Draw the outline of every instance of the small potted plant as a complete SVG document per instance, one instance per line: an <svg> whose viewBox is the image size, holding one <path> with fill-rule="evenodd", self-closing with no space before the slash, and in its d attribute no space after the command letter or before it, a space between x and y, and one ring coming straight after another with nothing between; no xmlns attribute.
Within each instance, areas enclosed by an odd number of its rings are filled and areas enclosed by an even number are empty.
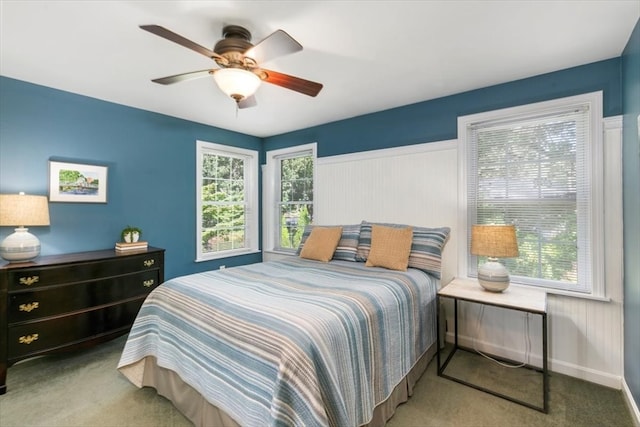
<svg viewBox="0 0 640 427"><path fill-rule="evenodd" d="M127 225L121 232L121 240L127 243L137 242L139 239L142 233L141 229Z"/></svg>

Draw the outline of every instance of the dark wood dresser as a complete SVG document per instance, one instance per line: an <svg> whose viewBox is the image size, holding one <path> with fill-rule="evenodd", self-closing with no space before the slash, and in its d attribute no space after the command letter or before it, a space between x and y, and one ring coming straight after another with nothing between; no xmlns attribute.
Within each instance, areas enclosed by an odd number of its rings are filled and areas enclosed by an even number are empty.
<svg viewBox="0 0 640 427"><path fill-rule="evenodd" d="M31 262L4 264L0 265L0 395L7 391L6 380L8 367L20 360L39 355L88 347L122 335L129 331L142 303L151 290L164 281L164 249L150 247L146 250L126 252L106 250L40 257Z"/></svg>

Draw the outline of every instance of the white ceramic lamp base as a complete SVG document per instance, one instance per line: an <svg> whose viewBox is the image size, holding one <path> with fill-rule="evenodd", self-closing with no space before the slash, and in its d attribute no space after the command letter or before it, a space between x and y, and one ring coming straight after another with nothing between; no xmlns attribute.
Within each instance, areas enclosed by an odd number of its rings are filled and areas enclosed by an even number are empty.
<svg viewBox="0 0 640 427"><path fill-rule="evenodd" d="M478 282L484 289L493 292L501 292L508 288L510 281L509 273L505 266L500 263L494 258L489 258L489 261L478 267Z"/></svg>
<svg viewBox="0 0 640 427"><path fill-rule="evenodd" d="M0 257L10 262L24 262L36 258L40 253L41 246L38 238L32 234L28 232L28 228L20 227L21 228L16 228L14 233L6 237L0 244Z"/></svg>

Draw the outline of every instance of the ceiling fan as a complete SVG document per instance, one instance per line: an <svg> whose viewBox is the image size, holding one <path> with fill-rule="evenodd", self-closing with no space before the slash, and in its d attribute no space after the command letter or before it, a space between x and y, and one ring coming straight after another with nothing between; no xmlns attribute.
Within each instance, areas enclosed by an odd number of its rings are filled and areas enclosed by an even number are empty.
<svg viewBox="0 0 640 427"><path fill-rule="evenodd" d="M217 42L212 51L161 26L155 25L141 25L139 28L195 51L212 59L221 68L216 68L190 72L154 79L153 82L165 85L171 84L212 75L222 91L234 100L239 108L248 108L256 105L254 94L263 81L313 97L319 93L324 85L297 77L262 68L260 64L281 56L301 51L303 47L283 30L277 30L255 45L251 44L251 33L243 27L236 25L228 25L224 27L222 32L223 38Z"/></svg>

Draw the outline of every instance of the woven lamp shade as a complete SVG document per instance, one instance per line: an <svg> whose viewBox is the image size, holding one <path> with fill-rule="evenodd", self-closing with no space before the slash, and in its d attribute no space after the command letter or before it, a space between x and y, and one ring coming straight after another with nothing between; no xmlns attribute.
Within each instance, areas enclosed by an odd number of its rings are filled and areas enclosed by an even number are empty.
<svg viewBox="0 0 640 427"><path fill-rule="evenodd" d="M19 194L0 194L0 226L48 226L50 223L47 197L43 196Z"/></svg>
<svg viewBox="0 0 640 427"><path fill-rule="evenodd" d="M519 253L515 230L515 226L511 225L472 225L471 248L470 252L474 255L485 256L495 258L500 258L517 257Z"/></svg>

